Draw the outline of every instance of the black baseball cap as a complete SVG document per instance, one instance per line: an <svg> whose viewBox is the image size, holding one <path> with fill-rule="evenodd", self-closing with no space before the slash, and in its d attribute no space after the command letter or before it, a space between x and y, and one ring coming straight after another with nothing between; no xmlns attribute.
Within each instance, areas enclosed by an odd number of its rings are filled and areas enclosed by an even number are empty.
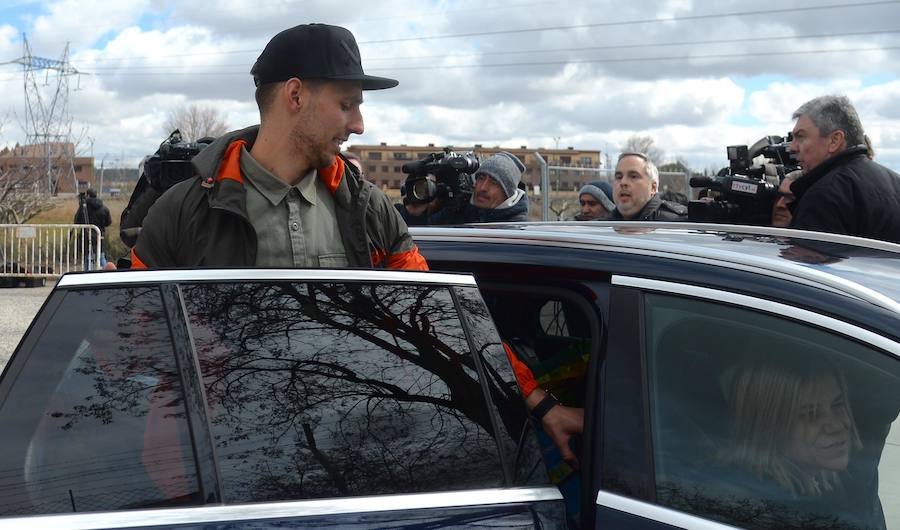
<svg viewBox="0 0 900 530"><path fill-rule="evenodd" d="M353 34L343 27L315 23L295 26L280 32L270 40L252 68L251 73L257 86L264 84L288 80L295 77L301 79L324 79L362 81L362 90L371 90L391 88L399 84L398 80L367 75L363 72L359 50Z"/></svg>

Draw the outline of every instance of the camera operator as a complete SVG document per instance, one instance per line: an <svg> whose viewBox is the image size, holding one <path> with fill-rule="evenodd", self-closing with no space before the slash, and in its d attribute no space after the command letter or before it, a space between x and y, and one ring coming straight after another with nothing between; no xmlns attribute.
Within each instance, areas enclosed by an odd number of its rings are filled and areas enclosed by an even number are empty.
<svg viewBox="0 0 900 530"><path fill-rule="evenodd" d="M658 196L659 172L654 163L643 153L626 152L619 155L614 178L614 199L616 208L608 220L633 220L642 221L651 220L674 221L687 221L687 208L680 204L663 200Z"/></svg>
<svg viewBox="0 0 900 530"><path fill-rule="evenodd" d="M855 108L846 96L821 96L804 104L791 116L797 120L790 148L799 161L803 175L790 186L797 200L790 206L794 217L790 227L864 237L900 243L900 175L869 159L862 127Z"/></svg>
<svg viewBox="0 0 900 530"><path fill-rule="evenodd" d="M474 174L474 182L469 201L457 206L445 204L439 201L428 205L429 212L420 204L416 204L408 200L410 192L407 188L403 207L405 211L404 218L412 225L425 224L438 225L475 223L527 221L529 202L527 195L519 186L525 166L516 156L508 152L502 151L492 156L480 164Z"/></svg>

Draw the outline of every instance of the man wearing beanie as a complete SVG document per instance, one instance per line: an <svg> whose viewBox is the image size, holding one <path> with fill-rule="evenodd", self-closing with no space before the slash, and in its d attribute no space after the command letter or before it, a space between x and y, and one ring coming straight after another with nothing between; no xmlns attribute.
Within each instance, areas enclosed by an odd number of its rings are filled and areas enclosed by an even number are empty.
<svg viewBox="0 0 900 530"><path fill-rule="evenodd" d="M304 24L281 31L269 41L250 71L256 88L255 98L260 112L260 125L224 134L193 158L194 177L178 183L163 194L150 209L132 252L132 268L207 267L377 267L428 269L412 240L405 223L386 197L375 185L360 178L359 171L340 154L341 146L353 134L363 134L364 128L360 107L364 90L388 89L399 84L396 80L364 74L358 47L353 34L345 28L322 24Z"/></svg>
<svg viewBox="0 0 900 530"><path fill-rule="evenodd" d="M594 181L584 185L578 192L579 201L581 209L580 214L575 217L577 221L600 220L608 218L615 211L615 205L613 201L613 194L611 185L607 182L603 181Z"/></svg>
<svg viewBox="0 0 900 530"><path fill-rule="evenodd" d="M408 216L412 224L421 224L440 225L474 223L527 221L529 203L527 194L518 187L525 168L524 164L514 155L508 152L502 151L482 161L475 174L473 192L469 202L458 209L444 208L418 219Z"/></svg>

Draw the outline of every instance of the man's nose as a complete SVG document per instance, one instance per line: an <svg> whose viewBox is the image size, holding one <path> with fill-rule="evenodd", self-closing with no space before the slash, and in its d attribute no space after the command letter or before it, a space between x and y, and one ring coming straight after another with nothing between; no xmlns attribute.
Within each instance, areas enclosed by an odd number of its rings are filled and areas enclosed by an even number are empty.
<svg viewBox="0 0 900 530"><path fill-rule="evenodd" d="M348 125L348 128L352 134L353 133L360 135L364 133L364 121L361 112L357 110Z"/></svg>

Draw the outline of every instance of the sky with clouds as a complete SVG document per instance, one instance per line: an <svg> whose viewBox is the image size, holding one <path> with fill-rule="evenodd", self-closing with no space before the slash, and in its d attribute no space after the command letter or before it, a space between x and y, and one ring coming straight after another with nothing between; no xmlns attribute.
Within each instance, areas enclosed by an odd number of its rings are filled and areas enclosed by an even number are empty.
<svg viewBox="0 0 900 530"><path fill-rule="evenodd" d="M163 124L171 109L191 102L220 109L233 129L258 122L249 69L270 37L282 29L300 23L321 22L345 26L356 34L366 72L400 79L398 88L365 93L365 134L350 138L350 144L374 143L554 147L601 150L615 156L630 135L651 135L669 159L683 159L696 169L726 165L725 145L752 143L769 133L783 135L792 128L791 113L805 101L821 94L845 94L854 101L881 163L900 170L900 1L802 0L775 2L664 0L599 1L479 0L344 2L337 0L220 0L212 3L156 0L5 0L0 12L0 68L0 90L5 93L0 144L23 142L25 113L22 66L13 61L23 56L23 33L34 56L59 59L68 43L71 63L82 74L69 77L69 108L75 132L84 137L79 149L111 165L135 165L167 136ZM42 77L55 87L54 74Z"/></svg>

